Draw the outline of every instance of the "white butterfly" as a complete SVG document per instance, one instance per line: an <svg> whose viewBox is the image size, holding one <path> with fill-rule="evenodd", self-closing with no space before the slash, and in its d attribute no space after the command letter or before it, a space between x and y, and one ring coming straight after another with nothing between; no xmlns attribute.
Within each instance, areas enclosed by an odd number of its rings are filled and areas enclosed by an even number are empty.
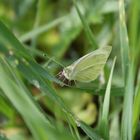
<svg viewBox="0 0 140 140"><path fill-rule="evenodd" d="M87 54L79 59L69 66L67 66L67 67L63 69L62 75L64 75L66 79L71 80L82 82L90 82L94 80L98 77L104 66L109 56L112 49L112 47L110 46L105 46L107 47L103 47L96 50Z"/></svg>

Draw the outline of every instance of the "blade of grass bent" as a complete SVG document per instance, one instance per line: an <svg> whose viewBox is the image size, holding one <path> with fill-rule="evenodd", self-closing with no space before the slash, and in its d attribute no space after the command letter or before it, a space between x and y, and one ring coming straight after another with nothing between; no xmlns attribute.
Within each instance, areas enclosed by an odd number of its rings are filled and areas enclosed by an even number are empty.
<svg viewBox="0 0 140 140"><path fill-rule="evenodd" d="M103 138L107 140L108 138L109 140L109 131L108 122L109 124L108 120L109 122L108 118L109 118L108 116L109 112L110 98L111 84L113 73L115 65L116 59L116 57L115 57L113 62L109 78L107 85L107 86L104 99L103 106L102 114L101 119L99 126L99 129L101 134Z"/></svg>

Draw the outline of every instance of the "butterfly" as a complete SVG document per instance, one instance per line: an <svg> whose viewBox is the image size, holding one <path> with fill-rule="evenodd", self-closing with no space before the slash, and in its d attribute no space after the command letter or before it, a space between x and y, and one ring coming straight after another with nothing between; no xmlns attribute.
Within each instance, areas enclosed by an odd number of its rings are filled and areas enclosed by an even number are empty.
<svg viewBox="0 0 140 140"><path fill-rule="evenodd" d="M106 62L109 56L112 49L112 47L110 46L104 46L106 47L102 47L98 49L89 53L80 58L76 61L70 65L64 68L62 72L62 75L67 79L71 81L72 80L76 81L83 82L87 83L92 81L96 79L99 75L103 69Z"/></svg>

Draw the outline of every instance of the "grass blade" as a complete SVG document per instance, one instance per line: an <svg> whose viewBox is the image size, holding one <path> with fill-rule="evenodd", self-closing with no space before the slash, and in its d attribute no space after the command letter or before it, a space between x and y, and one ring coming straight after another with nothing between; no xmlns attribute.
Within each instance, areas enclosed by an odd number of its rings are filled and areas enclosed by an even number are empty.
<svg viewBox="0 0 140 140"><path fill-rule="evenodd" d="M41 66L36 63L30 55L28 51L26 49L16 38L2 22L0 22L0 37L2 37L4 46L7 46L7 41L8 43L8 47L11 47L13 51L13 55L7 56L5 53L4 56L11 66L16 67L17 67L22 64L26 69L27 70L27 68L29 68L28 71L26 71L24 71L25 69L20 70L20 71L27 80L32 83L32 82L30 81L35 80L39 83L40 89L41 90L54 101L54 103L58 104L63 111L68 115L71 115L72 117L71 113L62 100L56 93L52 86L50 81L49 78L51 75L48 75ZM17 87L16 83L12 82L7 76L8 80L2 80L1 78L1 81L3 84L3 88L5 84L6 85L12 85L13 88L14 86L13 96L15 92L16 93L18 94L20 92L20 88L18 87ZM41 133L43 133L43 137L45 136L45 131L49 128L44 128ZM11 87L10 86L8 91L6 90L7 88L5 87L4 89L8 94L11 89ZM38 140L43 139L44 138L40 138L42 135L37 138ZM7 75L5 74L3 69L1 69L3 73L2 75ZM4 81L11 82L9 83L3 83L4 82ZM23 90L22 93L25 94L27 93ZM43 119L42 118L41 124L43 127L43 122L42 124ZM33 132L35 136L36 134L37 136L37 132ZM40 132L42 130L38 130L39 128L36 129ZM17 63L15 66L15 61L17 61ZM33 129L32 125L31 124L30 129L32 126L32 131ZM23 116L24 119L27 116ZM20 101L19 98L17 97L18 99L16 99ZM27 79L27 74L28 74L28 78ZM29 112L33 112L31 111L26 111ZM17 104L14 106L18 106ZM27 124L29 123L31 122L27 122ZM47 77L47 82L46 80ZM17 69L16 71L18 71ZM27 73L25 72L29 72ZM4 76L3 78L5 78ZM26 108L28 108L27 106ZM50 139L52 139L51 137ZM1 65L2 67L2 64ZM22 88L21 89L22 91Z"/></svg>
<svg viewBox="0 0 140 140"><path fill-rule="evenodd" d="M95 36L93 34L88 24L85 19L81 13L79 8L78 7L76 0L73 0L75 7L80 18L84 28L86 34L88 39L91 46L95 49L99 48L96 42Z"/></svg>
<svg viewBox="0 0 140 140"><path fill-rule="evenodd" d="M119 0L119 15L120 25L119 23L120 27L120 41L121 49L122 65L122 69L124 77L124 83L126 83L127 73L128 75L129 63L129 56L128 58L129 54L129 48L128 39L127 30L125 22L125 15L124 4L124 0Z"/></svg>
<svg viewBox="0 0 140 140"><path fill-rule="evenodd" d="M121 123L122 127L122 139L125 140L132 140L132 113L133 113L132 111L133 101L134 85L133 86L134 82L134 76L133 65L129 70L128 77L125 89L124 102L123 109L122 124Z"/></svg>
<svg viewBox="0 0 140 140"><path fill-rule="evenodd" d="M47 137L47 135L45 131L46 128L48 128L48 123L47 121L38 108L33 101L29 95L29 90L28 92L27 88L25 92L25 86L24 88L21 84L21 80L20 82L19 79L16 78L16 80L18 83L18 84L14 81L13 80L12 76L10 71L8 71L6 70L10 68L8 68L5 63L1 58L0 61L0 71L1 73L0 86L4 92L5 94L16 108L22 116L25 121L30 129L36 140L40 139L45 140L45 137ZM36 117L34 119L33 115L33 113ZM12 71L14 74L13 68ZM36 121L37 119L37 123Z"/></svg>
<svg viewBox="0 0 140 140"><path fill-rule="evenodd" d="M6 49L9 49L8 51L10 51L7 53L10 53L11 50L14 56L15 54L17 58L13 58L16 59L19 61L22 59L27 62L30 62L30 64L35 68L33 69L37 69L39 74L40 74L48 79L48 80L53 81L59 84L63 84L61 82L54 77L46 70L39 65L40 64L35 63L34 59L33 58L29 52L26 46L25 48L24 45L19 42L18 40L9 30L1 21L0 24L0 37L4 39L2 40L5 47L6 46L8 45L8 47ZM6 53L8 52L6 52L5 55L7 55ZM10 47L10 49L8 48L9 47ZM14 57L13 55L12 57ZM27 58L27 61L26 60Z"/></svg>
<svg viewBox="0 0 140 140"><path fill-rule="evenodd" d="M46 32L52 28L53 28L59 24L66 20L67 16L63 16L65 17L61 17L57 19L56 19L53 21L47 24L36 28L37 29L32 30L27 33L23 35L18 39L23 42L24 42L32 38L45 32Z"/></svg>
<svg viewBox="0 0 140 140"><path fill-rule="evenodd" d="M12 66L8 64L4 58L1 58L0 61L0 71L2 75L0 81L0 86L4 92L7 97L18 111L19 112L29 128L33 135L35 140L43 140L50 139L55 140L55 139L57 136L59 140L63 140L67 139L69 140L74 139L70 134L66 132L62 133L63 132L60 133L57 129L53 127L53 124L50 124L50 123L43 113L43 112L33 98L28 90L23 83L20 78L17 74L18 73L16 69Z"/></svg>
<svg viewBox="0 0 140 140"><path fill-rule="evenodd" d="M134 99L133 112L133 122L132 127L133 125L133 131L132 129L133 133L133 139L135 139L135 135L137 127L138 121L139 121L140 111L140 82L139 80L137 91L136 89L136 94Z"/></svg>
<svg viewBox="0 0 140 140"><path fill-rule="evenodd" d="M44 1L42 0L38 0L36 7L37 7L36 10L36 14L33 28L34 29L38 28L39 25L41 21L41 16L42 18L43 10L42 12ZM31 41L31 46L32 48L36 48L37 43L36 45L36 43L38 35L37 37L37 35L33 37Z"/></svg>
<svg viewBox="0 0 140 140"><path fill-rule="evenodd" d="M109 122L108 117L109 112L110 98L111 84L111 83L114 69L116 60L116 58L115 56L113 63L109 78L105 94L103 105L103 109L101 118L100 127L99 125L100 132L103 138L105 139L109 139L109 131L108 122L109 124L108 120Z"/></svg>
<svg viewBox="0 0 140 140"><path fill-rule="evenodd" d="M135 0L131 1L130 15L131 17L129 26L130 30L130 34L129 32L130 38L129 37L131 46L130 50L131 49L132 51L132 55L130 56L134 56L136 55L138 50L137 51L138 47L137 49L138 35L137 37L138 33L138 29L139 23L138 17L139 19L139 9L140 1L138 0Z"/></svg>
<svg viewBox="0 0 140 140"><path fill-rule="evenodd" d="M18 51L17 55L18 54L20 56L24 56L26 58L32 59L31 55L28 55L28 52L25 48L16 38L10 31L3 23L3 22L0 21L0 37L1 43L2 41L4 45L10 47L9 50L9 51L13 51L17 52Z"/></svg>
<svg viewBox="0 0 140 140"><path fill-rule="evenodd" d="M121 46L122 64L124 78L125 88L124 103L123 107L122 124L121 135L122 140L131 140L132 138L132 110L133 102L134 84L134 72L135 74L134 66L134 62L130 61L129 56L129 45L127 31L125 20L125 13L124 4L124 0L119 0L119 5L120 29L120 38Z"/></svg>

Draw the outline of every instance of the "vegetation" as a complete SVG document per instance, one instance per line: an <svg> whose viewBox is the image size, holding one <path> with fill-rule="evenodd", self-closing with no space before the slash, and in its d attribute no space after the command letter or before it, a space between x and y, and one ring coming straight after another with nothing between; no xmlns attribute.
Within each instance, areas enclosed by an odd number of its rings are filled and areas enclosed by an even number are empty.
<svg viewBox="0 0 140 140"><path fill-rule="evenodd" d="M98 140L102 139L107 140L136 140L140 139L140 120L139 122L140 113L140 41L139 28L140 0L86 0L75 0L71 1L61 0L25 0L21 1L17 0L10 1L6 0L1 0L0 3L0 140L89 140ZM65 67L84 55L98 48L107 45L112 45L112 51L103 71L95 81L88 83L70 82L57 75Z"/></svg>

